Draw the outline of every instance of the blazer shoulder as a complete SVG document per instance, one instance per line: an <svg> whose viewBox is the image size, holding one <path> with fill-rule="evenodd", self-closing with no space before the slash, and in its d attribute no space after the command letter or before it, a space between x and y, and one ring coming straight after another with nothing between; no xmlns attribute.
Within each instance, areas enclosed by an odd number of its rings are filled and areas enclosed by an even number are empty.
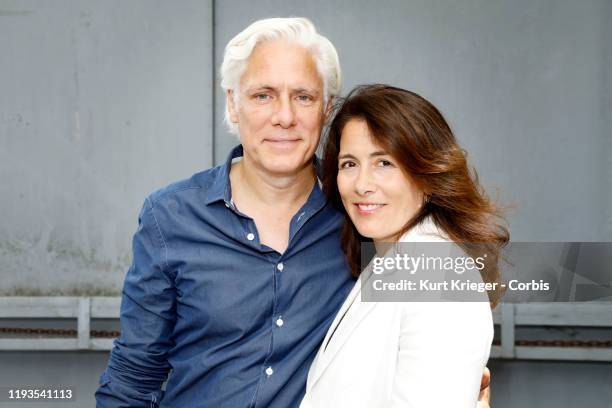
<svg viewBox="0 0 612 408"><path fill-rule="evenodd" d="M399 238L399 242L452 242L446 233L439 227L436 224L432 217L428 216L418 224L405 233Z"/></svg>

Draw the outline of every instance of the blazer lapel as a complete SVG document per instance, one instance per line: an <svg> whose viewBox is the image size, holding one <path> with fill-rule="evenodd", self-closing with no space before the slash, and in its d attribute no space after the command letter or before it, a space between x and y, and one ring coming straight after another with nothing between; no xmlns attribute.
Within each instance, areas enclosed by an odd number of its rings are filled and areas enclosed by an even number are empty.
<svg viewBox="0 0 612 408"><path fill-rule="evenodd" d="M361 275L334 320L328 331L319 351L315 361L315 371L311 387L313 387L355 329L367 314L376 306L377 302L361 302L360 296L361 294L362 277L366 276L366 282L371 276L369 266Z"/></svg>
<svg viewBox="0 0 612 408"><path fill-rule="evenodd" d="M313 363L314 370L313 377L308 379L308 389L314 387L324 372L329 366L351 334L365 317L370 313L378 302L361 302L360 296L363 279L367 282L373 277L371 262L364 270L343 304L331 325ZM427 217L424 221L403 235L398 242L429 242L442 240L447 240L434 223L432 217ZM397 247L391 247L388 251L395 251Z"/></svg>
<svg viewBox="0 0 612 408"><path fill-rule="evenodd" d="M321 353L327 348L330 339L350 307L360 293L361 281L362 280L358 279L349 293L335 317L327 332L325 337L321 345Z"/></svg>

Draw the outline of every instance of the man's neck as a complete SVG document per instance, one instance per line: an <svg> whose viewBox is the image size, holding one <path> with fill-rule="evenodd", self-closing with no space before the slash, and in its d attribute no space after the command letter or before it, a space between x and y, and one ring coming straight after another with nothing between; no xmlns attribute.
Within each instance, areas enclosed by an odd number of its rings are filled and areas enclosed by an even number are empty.
<svg viewBox="0 0 612 408"><path fill-rule="evenodd" d="M254 205L253 201L258 202L259 206L273 206L277 208L292 208L301 206L306 200L311 191L316 178L314 166L308 165L302 169L292 174L276 174L270 173L254 165L245 157L243 160L233 165L230 172L230 179L232 186L233 196L250 197L249 201ZM239 188L241 194L235 194Z"/></svg>

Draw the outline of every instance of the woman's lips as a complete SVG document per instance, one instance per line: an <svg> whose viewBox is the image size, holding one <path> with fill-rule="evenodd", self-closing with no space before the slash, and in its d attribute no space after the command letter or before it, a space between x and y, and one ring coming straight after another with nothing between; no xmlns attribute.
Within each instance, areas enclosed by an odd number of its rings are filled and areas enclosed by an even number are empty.
<svg viewBox="0 0 612 408"><path fill-rule="evenodd" d="M357 207L357 212L362 215L369 215L373 214L378 210L385 206L385 204L369 203L355 203L356 209Z"/></svg>

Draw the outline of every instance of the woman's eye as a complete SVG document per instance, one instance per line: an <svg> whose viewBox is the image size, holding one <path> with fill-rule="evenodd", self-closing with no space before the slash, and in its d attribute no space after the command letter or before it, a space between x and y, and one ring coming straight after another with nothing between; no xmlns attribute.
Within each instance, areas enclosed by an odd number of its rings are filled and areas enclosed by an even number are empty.
<svg viewBox="0 0 612 408"><path fill-rule="evenodd" d="M340 169L344 169L354 167L356 163L348 161L346 162L340 163Z"/></svg>
<svg viewBox="0 0 612 408"><path fill-rule="evenodd" d="M393 166L393 163L391 161L382 159L378 163L380 167L388 167Z"/></svg>

